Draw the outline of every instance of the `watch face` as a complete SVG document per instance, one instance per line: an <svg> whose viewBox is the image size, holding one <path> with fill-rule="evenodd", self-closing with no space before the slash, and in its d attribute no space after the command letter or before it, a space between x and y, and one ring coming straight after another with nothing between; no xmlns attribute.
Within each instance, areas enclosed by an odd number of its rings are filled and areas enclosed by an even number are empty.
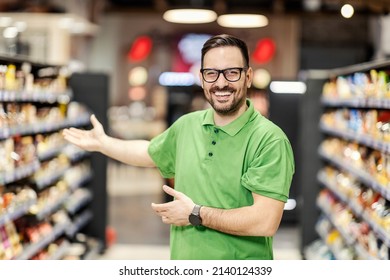
<svg viewBox="0 0 390 280"><path fill-rule="evenodd" d="M197 226L201 225L202 221L200 217L196 215L192 214L189 216L189 220L192 225Z"/></svg>

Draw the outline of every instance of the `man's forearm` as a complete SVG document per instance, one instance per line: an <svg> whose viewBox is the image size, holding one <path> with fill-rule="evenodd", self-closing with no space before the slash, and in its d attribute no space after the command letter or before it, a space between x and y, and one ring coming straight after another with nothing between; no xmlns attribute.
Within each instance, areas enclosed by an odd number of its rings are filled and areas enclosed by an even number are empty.
<svg viewBox="0 0 390 280"><path fill-rule="evenodd" d="M207 207L202 207L200 213L202 220L202 224L207 227L226 233L234 235L249 236L273 236L276 232L279 226L282 216L284 203L275 200L271 201L268 201L262 205L255 205L232 209L222 209ZM269 204L267 208L264 204Z"/></svg>
<svg viewBox="0 0 390 280"><path fill-rule="evenodd" d="M154 167L155 165L148 153L149 141L145 140L123 140L107 136L106 135L102 141L99 151L109 157L129 165L137 166L142 167Z"/></svg>

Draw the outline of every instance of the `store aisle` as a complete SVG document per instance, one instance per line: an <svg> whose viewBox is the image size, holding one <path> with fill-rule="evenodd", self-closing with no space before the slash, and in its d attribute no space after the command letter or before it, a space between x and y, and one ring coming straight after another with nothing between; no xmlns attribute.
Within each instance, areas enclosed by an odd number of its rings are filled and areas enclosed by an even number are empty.
<svg viewBox="0 0 390 280"><path fill-rule="evenodd" d="M164 182L157 170L153 168L141 168L126 166L109 160L108 169L108 191L109 197L108 216L108 225L116 231L116 239L115 243L111 245L101 257L101 259L119 260L124 259L134 260L161 259L159 260L169 259L169 226L162 223L158 216L153 214L150 205L153 202L161 202L165 199L162 194L161 187ZM299 234L299 230L296 226L288 225L282 225L274 239L274 243L275 259L301 259L299 248L300 243Z"/></svg>

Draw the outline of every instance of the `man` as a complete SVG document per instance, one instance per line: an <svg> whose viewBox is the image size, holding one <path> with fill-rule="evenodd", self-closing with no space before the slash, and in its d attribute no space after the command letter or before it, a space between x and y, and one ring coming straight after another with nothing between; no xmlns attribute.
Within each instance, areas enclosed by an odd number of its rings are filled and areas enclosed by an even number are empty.
<svg viewBox="0 0 390 280"><path fill-rule="evenodd" d="M287 200L294 168L293 155L289 141L281 129L254 110L253 104L247 97L247 89L251 86L253 71L249 64L248 50L246 44L239 39L228 35L218 35L209 39L203 46L200 76L205 96L212 108L187 114L178 119L170 128L150 141L138 140L127 141L115 139L106 135L100 123L92 115L91 120L94 128L89 131L74 129L64 130L65 139L89 151L98 151L110 157L128 164L147 167L157 167L165 178L175 178L175 189L163 185L164 192L174 197L173 201L161 204L152 204L152 208L164 223L171 224L171 259L273 259L272 238L279 226L283 212L284 204Z"/></svg>

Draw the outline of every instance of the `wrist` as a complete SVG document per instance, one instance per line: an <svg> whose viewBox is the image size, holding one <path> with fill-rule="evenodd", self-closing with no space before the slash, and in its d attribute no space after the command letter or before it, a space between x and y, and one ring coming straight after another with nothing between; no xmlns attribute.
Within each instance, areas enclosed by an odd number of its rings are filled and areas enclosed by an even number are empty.
<svg viewBox="0 0 390 280"><path fill-rule="evenodd" d="M110 147L109 141L110 143L110 137L108 135L104 134L99 137L98 144L96 148L97 151L99 152L107 155L108 151L107 147Z"/></svg>
<svg viewBox="0 0 390 280"><path fill-rule="evenodd" d="M190 215L189 216L189 221L191 225L196 226L201 226L202 224L202 220L200 212L203 206L195 204Z"/></svg>

